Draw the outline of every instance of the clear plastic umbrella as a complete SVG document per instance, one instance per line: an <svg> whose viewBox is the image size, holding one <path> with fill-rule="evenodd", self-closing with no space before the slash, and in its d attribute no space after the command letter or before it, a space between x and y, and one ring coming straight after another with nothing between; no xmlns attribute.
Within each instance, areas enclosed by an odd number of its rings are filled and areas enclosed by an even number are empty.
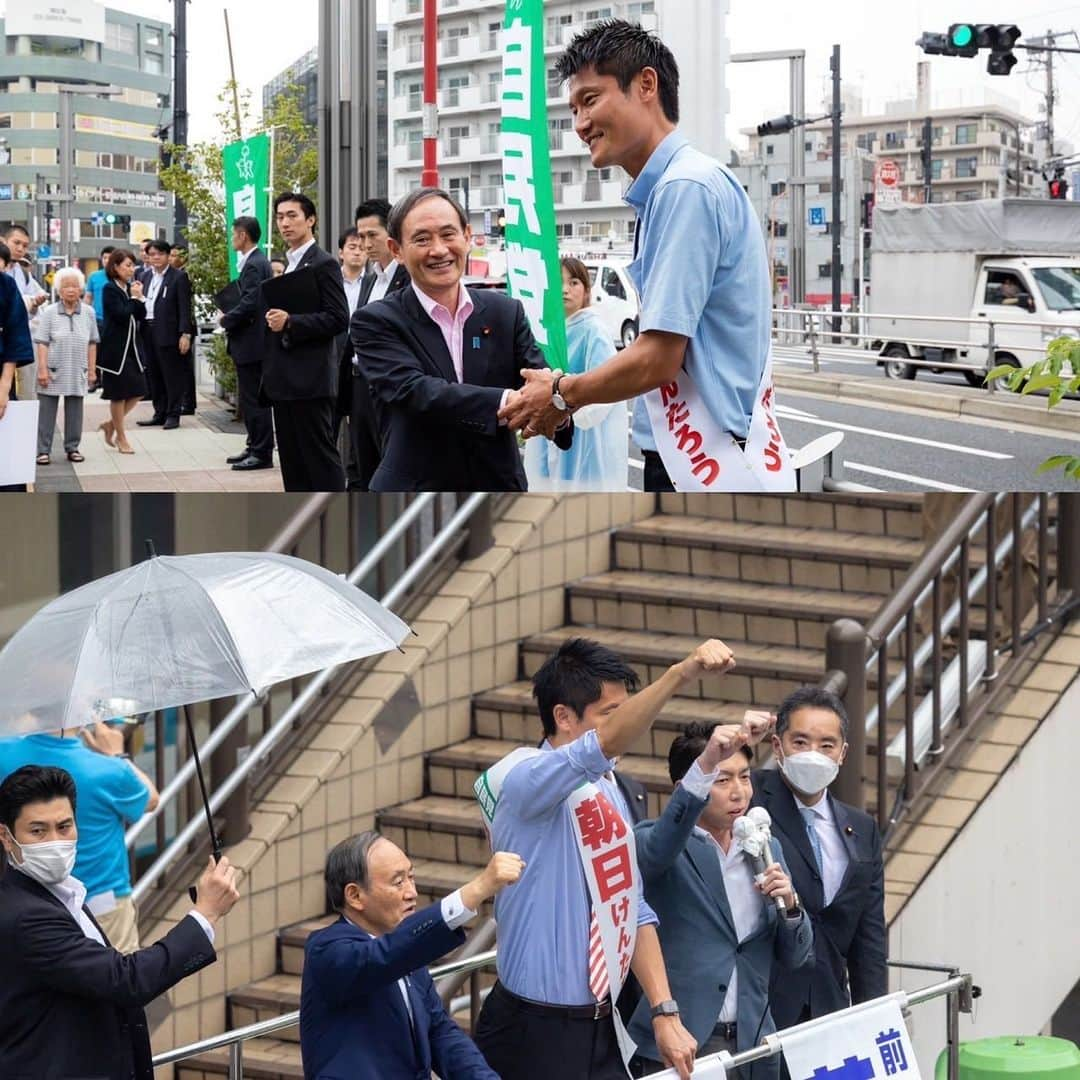
<svg viewBox="0 0 1080 1080"><path fill-rule="evenodd" d="M146 712L268 688L274 683L397 648L410 632L407 625L358 588L329 571L298 558L268 553L216 553L173 557L157 556L63 595L37 612L0 651L0 737L81 727L121 713Z"/></svg>

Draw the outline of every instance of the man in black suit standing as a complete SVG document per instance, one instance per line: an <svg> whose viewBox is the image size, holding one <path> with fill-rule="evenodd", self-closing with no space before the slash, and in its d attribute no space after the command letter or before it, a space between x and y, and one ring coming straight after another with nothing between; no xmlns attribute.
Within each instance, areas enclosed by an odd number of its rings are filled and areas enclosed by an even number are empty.
<svg viewBox="0 0 1080 1080"><path fill-rule="evenodd" d="M236 871L225 857L215 865L212 858L200 879L195 907L156 944L125 956L113 949L85 904L86 888L71 874L78 837L74 816L76 793L73 777L63 769L30 765L14 771L0 785L0 838L7 862L0 884L0 1070L5 1080L65 1080L76 1076L106 1080L152 1080L151 1049L144 1007L179 981L215 961L215 926L237 901Z"/></svg>
<svg viewBox="0 0 1080 1080"><path fill-rule="evenodd" d="M379 406L383 440L382 459L370 483L372 491L526 491L527 485L516 436L498 421L498 411L512 400L523 383L521 368L547 369L520 302L488 289L472 293L461 284L472 239L464 209L446 192L432 187L411 192L396 204L389 217L389 250L410 271L411 286L357 310L351 325L351 337L359 364ZM568 411L564 421L552 421L547 434L564 450L572 443L573 429Z"/></svg>
<svg viewBox="0 0 1080 1080"><path fill-rule="evenodd" d="M771 987L770 1004L777 1027L781 1029L887 993L887 931L884 915L883 866L879 831L873 818L862 810L834 799L827 791L846 755L848 722L842 702L833 693L806 686L790 695L780 706L773 743L778 769L754 772L752 804L765 807L771 816L773 835L780 841L796 890L812 921L815 959L813 967L783 974Z"/></svg>
<svg viewBox="0 0 1080 1080"><path fill-rule="evenodd" d="M395 258L389 247L388 221L391 207L386 199L374 198L361 203L356 209L356 229L368 259L369 273L363 278L357 309L406 288L411 280L407 268ZM352 386L350 397L349 423L352 454L356 467L356 478L350 482L350 490L367 491L381 459L381 439L379 415L358 361L354 357L350 344Z"/></svg>
<svg viewBox="0 0 1080 1080"><path fill-rule="evenodd" d="M268 307L264 295L261 310L268 330L264 339L262 395L272 406L283 482L287 491L345 491L345 477L335 438L335 412L339 367L338 335L348 328L348 307L338 261L316 244L314 233L317 217L313 202L303 193L283 193L274 200L276 226L288 248L286 274L312 274L319 299L319 309L312 313L294 313Z"/></svg>
<svg viewBox="0 0 1080 1080"><path fill-rule="evenodd" d="M241 216L232 222L232 244L237 253L239 272L237 283L240 293L240 300L230 311L222 313L218 322L227 332L227 346L236 368L240 408L247 432L247 445L242 453L226 458L235 471L244 471L271 468L274 440L271 408L259 403L258 395L262 374L264 323L259 319L260 301L260 284L272 276L272 268L266 255L258 245L261 238L261 225L255 217Z"/></svg>
<svg viewBox="0 0 1080 1080"><path fill-rule="evenodd" d="M192 308L190 282L186 272L169 267L170 244L163 240L152 240L147 247L151 272L143 276L146 299L146 316L142 324L142 339L146 350L154 412L150 419L137 421L139 426L162 426L166 431L179 427L184 395L187 388L186 365L193 339Z"/></svg>

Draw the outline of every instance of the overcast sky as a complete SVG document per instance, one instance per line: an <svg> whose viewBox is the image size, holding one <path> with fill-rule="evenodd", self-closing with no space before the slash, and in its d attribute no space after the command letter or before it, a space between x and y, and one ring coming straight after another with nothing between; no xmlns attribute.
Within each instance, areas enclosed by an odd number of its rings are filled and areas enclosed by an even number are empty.
<svg viewBox="0 0 1080 1080"><path fill-rule="evenodd" d="M1048 31L1080 30L1080 0L847 0L820 0L815 5L802 0L732 0L726 28L733 52L797 48L807 49L807 108L817 113L827 90L831 46L836 41L842 48L842 72L845 82L861 84L866 105L875 112L890 98L914 96L916 65L923 55L913 42L924 31L944 31L952 21L1003 22L1017 20L1026 38ZM258 110L262 85L317 42L317 0L292 0L288 5L259 0L195 0L189 5L191 138L212 138L216 95L229 77L222 10L228 7L240 86L251 89ZM931 57L934 94L958 91L977 96L985 87L1012 98L1024 114L1037 120L1046 78L1029 70L1031 63L1019 52L1020 61L1009 78L993 78L985 72L986 53L975 59ZM787 71L784 63L731 65L726 76L732 104L727 123L729 137L736 146L744 141L738 130L788 111ZM1059 96L1056 112L1056 136L1080 144L1080 55L1058 54L1055 59ZM110 5L171 21L172 4L167 0L113 0ZM387 18L389 0L379 0L381 19Z"/></svg>

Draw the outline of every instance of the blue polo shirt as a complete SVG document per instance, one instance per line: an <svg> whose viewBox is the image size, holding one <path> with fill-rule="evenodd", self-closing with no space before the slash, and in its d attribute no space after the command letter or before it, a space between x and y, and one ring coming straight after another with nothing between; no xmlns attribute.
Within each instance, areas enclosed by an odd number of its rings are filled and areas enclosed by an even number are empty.
<svg viewBox="0 0 1080 1080"><path fill-rule="evenodd" d="M73 875L85 885L88 899L112 890L118 899L132 892L127 851L124 844L125 825L141 817L149 800L149 791L127 760L104 755L91 750L78 738L59 738L51 735L40 734L0 741L0 781L24 765L57 766L70 773L76 785L76 822L78 837Z"/></svg>
<svg viewBox="0 0 1080 1080"><path fill-rule="evenodd" d="M641 298L640 331L666 331L689 338L684 365L696 384L709 411L720 428L744 439L748 434L756 392L766 364L771 340L771 293L767 256L761 229L749 199L736 177L717 161L693 149L686 138L674 130L657 147L624 197L639 217L635 259L628 270ZM632 437L643 450L656 450L644 398L639 398L634 405Z"/></svg>
<svg viewBox="0 0 1080 1080"><path fill-rule="evenodd" d="M103 291L108 281L105 269L98 269L91 274L86 282L86 290L91 296L93 305L98 322L104 322L103 301Z"/></svg>

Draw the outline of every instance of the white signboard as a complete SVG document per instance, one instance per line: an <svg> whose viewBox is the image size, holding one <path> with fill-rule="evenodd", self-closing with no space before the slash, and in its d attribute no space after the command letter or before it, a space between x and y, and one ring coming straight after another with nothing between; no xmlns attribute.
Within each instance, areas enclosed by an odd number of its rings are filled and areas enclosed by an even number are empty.
<svg viewBox="0 0 1080 1080"><path fill-rule="evenodd" d="M7 0L5 15L5 32L8 36L25 35L72 38L105 43L105 6L92 0Z"/></svg>
<svg viewBox="0 0 1080 1080"><path fill-rule="evenodd" d="M36 438L39 404L35 401L13 401L9 403L0 424L0 485L10 485L34 483L36 468L35 464Z"/></svg>
<svg viewBox="0 0 1080 1080"><path fill-rule="evenodd" d="M893 160L884 160L877 163L875 182L875 205L880 206L891 206L898 205L902 200L900 183L901 175L899 165Z"/></svg>

